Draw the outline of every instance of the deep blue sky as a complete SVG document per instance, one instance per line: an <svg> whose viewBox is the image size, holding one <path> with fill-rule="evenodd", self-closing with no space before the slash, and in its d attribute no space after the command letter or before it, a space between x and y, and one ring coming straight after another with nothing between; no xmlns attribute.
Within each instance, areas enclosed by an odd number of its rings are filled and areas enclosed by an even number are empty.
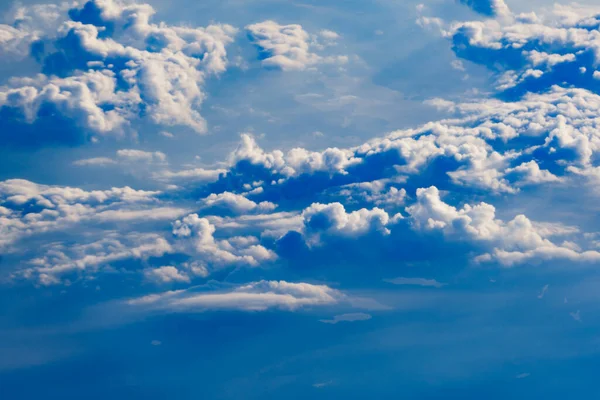
<svg viewBox="0 0 600 400"><path fill-rule="evenodd" d="M0 389L1 399L367 399L571 399L599 397L595 374L599 363L600 197L600 8L591 2L568 2L491 0L377 1L182 0L141 2L94 0L76 3L0 3Z"/></svg>

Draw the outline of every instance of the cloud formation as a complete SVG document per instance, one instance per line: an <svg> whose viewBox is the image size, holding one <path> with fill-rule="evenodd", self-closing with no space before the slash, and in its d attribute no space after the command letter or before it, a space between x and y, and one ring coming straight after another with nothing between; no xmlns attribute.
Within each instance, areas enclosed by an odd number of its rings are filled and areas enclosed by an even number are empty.
<svg viewBox="0 0 600 400"><path fill-rule="evenodd" d="M479 13L488 16L508 15L510 11L504 0L458 0L463 4L467 5L475 11Z"/></svg>
<svg viewBox="0 0 600 400"><path fill-rule="evenodd" d="M506 222L496 218L494 207L490 204L482 203L473 206L466 204L462 209L458 209L442 201L439 191L436 187L417 190L417 203L407 208L413 223L417 229L436 231L442 231L445 235L463 240L470 240L483 243L491 248L491 252L480 255L475 259L479 262L496 261L505 266L510 266L526 262L533 262L558 258L576 261L596 262L600 260L600 252L593 250L582 251L578 248L574 248L569 243L557 244L548 239L553 233L544 229L538 229L525 215L519 215L510 221Z"/></svg>
<svg viewBox="0 0 600 400"><path fill-rule="evenodd" d="M321 56L313 51L334 45L339 37L338 33L328 30L323 30L317 35L310 35L298 24L281 25L274 21L268 20L246 26L247 33L260 52L259 57L263 66L277 68L286 71L306 69L319 63L347 63L347 56ZM323 43L318 43L321 38Z"/></svg>
<svg viewBox="0 0 600 400"><path fill-rule="evenodd" d="M193 290L194 289L167 292L128 300L125 304L131 307L164 312L202 312L218 310L265 311L271 309L279 309L287 311L295 311L303 308L321 306L333 305L343 300L344 296L341 292L324 285L316 285L305 283L293 283L282 281L260 281L241 285L233 289L210 292Z"/></svg>
<svg viewBox="0 0 600 400"><path fill-rule="evenodd" d="M29 132L27 140L42 142L80 141L94 135L122 134L130 127L130 121L145 116L154 123L167 126L180 125L186 126L199 133L206 132L206 122L197 110L205 97L202 84L208 76L220 74L227 68L226 45L232 42L237 29L227 25L212 25L205 28L195 28L151 23L154 10L149 4L122 3L111 0L90 0L79 8L48 7L35 19L53 20L41 31L35 31L18 40L31 44L35 50L34 57L41 62L43 73L35 77L14 79L6 86L0 89L0 112L3 116L3 131L12 127ZM39 123L62 122L84 131L70 138L56 137L61 132L46 132L52 137L34 137ZM32 11L24 7L16 13L12 24L26 30ZM4 52L26 46L11 39L0 43ZM7 144L21 139L6 134L2 138Z"/></svg>
<svg viewBox="0 0 600 400"><path fill-rule="evenodd" d="M593 240L577 228L534 221L523 214L500 219L495 200L545 188L569 189L585 181L600 182L596 160L600 142L596 130L600 97L589 81L556 81L558 67L573 64L580 74L594 75L582 54L594 55L596 25L579 10L555 8L552 23L540 17L514 14L500 1L467 3L475 9L487 6L486 20L439 24L459 57L485 65L497 73L498 91L492 98L479 95L457 101L435 98L425 102L447 116L411 129L397 130L349 148L332 147L319 151L300 148L265 150L259 144L259 139L245 132L225 162L215 162L214 167L170 166L165 152L145 146L142 150L129 145L110 156L76 160L75 166L99 167L144 165L148 178L164 186L168 191L138 191L128 188L93 191L14 180L0 183L1 246L8 251L23 251L23 239L68 229L91 231L85 242L71 248L58 241L31 258L24 271L32 277L51 284L75 272L93 273L125 259L141 262L134 269L147 281L175 284L217 276L220 272L266 266L283 269L282 259L306 262L326 254L331 245L345 250L339 257L351 257L360 243L389 248L381 253L382 260L393 248L423 241L461 243L475 262L493 262L506 266L555 260L594 262L600 260ZM198 29L150 22L154 11L148 5L96 0L74 9L53 9L52 15L68 14L51 35L45 27L32 40L53 44L36 52L45 73L37 77L11 80L5 99L12 114L21 109L23 121L34 124L41 108L51 102L53 116L60 114L91 131L116 132L143 103L144 113L161 125L202 123L194 101L203 99L202 84L207 76L223 73L227 66L226 45L232 41L236 29L222 24ZM262 51L262 64L286 70L303 70L327 60L318 54L342 39L339 34L325 29L312 36L300 26L267 21L245 27L252 41ZM391 283L438 285L437 281L403 279ZM552 85L530 86L528 80L551 79ZM509 91L521 87L522 94ZM123 229L122 222L133 224Z"/></svg>
<svg viewBox="0 0 600 400"><path fill-rule="evenodd" d="M321 322L334 325L342 322L349 322L366 321L371 319L373 317L369 314L363 313L349 313L347 314L336 315L331 319L323 319L319 321Z"/></svg>

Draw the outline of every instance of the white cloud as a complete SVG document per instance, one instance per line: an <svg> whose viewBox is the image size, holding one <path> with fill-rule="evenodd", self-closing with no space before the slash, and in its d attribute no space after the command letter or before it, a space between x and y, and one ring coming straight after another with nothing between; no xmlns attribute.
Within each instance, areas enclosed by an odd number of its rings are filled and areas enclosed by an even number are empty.
<svg viewBox="0 0 600 400"><path fill-rule="evenodd" d="M400 277L391 279L386 279L383 281L396 285L401 285L416 286L429 287L440 288L447 285L437 281L433 279L417 278L407 278Z"/></svg>
<svg viewBox="0 0 600 400"><path fill-rule="evenodd" d="M6 250L14 250L14 246L22 239L47 232L71 229L81 223L99 223L140 220L144 221L176 218L187 212L183 208L160 205L157 197L161 192L153 191L134 190L128 187L86 191L79 188L41 185L29 181L14 179L0 182L0 204L5 212L0 213L0 247Z"/></svg>
<svg viewBox="0 0 600 400"><path fill-rule="evenodd" d="M333 192L334 194L345 198L344 204L359 202L367 202L383 208L394 208L404 205L407 194L405 189L392 186L388 187L388 184L395 183L388 179L375 180L377 181L355 183L342 186L337 192Z"/></svg>
<svg viewBox="0 0 600 400"><path fill-rule="evenodd" d="M103 166L114 165L118 163L114 160L110 158L106 157L95 157L93 158L83 159L73 162L74 165L79 166Z"/></svg>
<svg viewBox="0 0 600 400"><path fill-rule="evenodd" d="M261 165L275 172L288 176L296 176L305 173L313 173L316 171L322 171L332 173L345 173L345 169L353 165L360 163L360 159L353 157L353 151L349 149L345 150L334 148L329 148L322 152L311 152L301 148L295 148L289 151L285 154L281 151L266 152L259 146L251 135L247 134L242 134L240 144L230 156L230 162L233 164L243 160L248 161L256 165Z"/></svg>
<svg viewBox="0 0 600 400"><path fill-rule="evenodd" d="M542 299L545 295L549 288L549 286L547 283L542 289L538 295L538 299Z"/></svg>
<svg viewBox="0 0 600 400"><path fill-rule="evenodd" d="M193 169L186 169L175 171L167 170L163 170L153 173L152 177L158 181L179 183L180 182L197 182L204 183L216 181L220 175L228 172L224 169L191 168Z"/></svg>
<svg viewBox="0 0 600 400"><path fill-rule="evenodd" d="M373 208L372 210L362 209L347 213L344 207L341 203L334 203L326 204L314 203L303 211L302 215L306 231L310 234L319 234L323 233L336 236L340 236L355 237L373 232L377 232L386 235L390 233L388 226L395 223L399 216L390 218L386 211L378 208Z"/></svg>
<svg viewBox="0 0 600 400"><path fill-rule="evenodd" d="M319 322L330 324L336 324L342 322L353 322L370 320L373 317L369 314L363 313L350 313L346 314L336 315L331 319L323 319Z"/></svg>
<svg viewBox="0 0 600 400"><path fill-rule="evenodd" d="M4 60L9 61L22 59L26 57L30 54L32 43L42 38L56 35L59 27L67 16L67 11L73 5L67 2L63 2L59 4L37 4L25 6L18 3L15 4L8 13L4 15L4 23L0 23L0 54Z"/></svg>
<svg viewBox="0 0 600 400"><path fill-rule="evenodd" d="M232 42L237 30L228 25L210 25L206 29L150 23L155 10L148 4L123 3L110 0L91 0L100 12L99 17L103 23L111 25L111 31L103 36L97 26L78 21L78 10L69 14L76 20L67 20L65 14L60 24L52 23L42 31L25 35L21 42L27 43L38 38L51 41L68 35L77 39L76 45L82 47L68 50L90 60L84 67L78 59L66 60L76 70L66 77L53 77L41 75L35 78L14 79L8 87L0 88L0 106L19 108L31 124L36 118L41 106L49 104L81 126L97 134L120 133L144 110L149 119L160 125L185 125L199 133L206 132L206 123L197 110L206 96L202 88L206 76L222 73L227 67L226 45ZM0 38L0 47L18 47L11 38L3 42ZM21 14L32 15L37 10L22 7ZM57 19L57 12L51 11L52 18ZM115 65L114 59L126 60ZM12 31L4 36L16 36Z"/></svg>
<svg viewBox="0 0 600 400"><path fill-rule="evenodd" d="M68 245L62 244L53 245L40 257L33 259L28 263L32 266L22 271L18 274L28 279L36 277L42 284L59 284L61 276L76 273L86 274L91 276L101 268L110 266L111 263L130 259L139 260L145 260L151 257L159 257L172 252L172 248L166 240L159 235L151 233L140 234L136 233L130 233L123 236L115 233L107 233L103 239L87 244Z"/></svg>
<svg viewBox="0 0 600 400"><path fill-rule="evenodd" d="M202 200L202 201L207 208L217 208L226 210L238 214L243 214L251 212L267 212L272 211L278 206L273 203L265 201L257 203L241 195L229 192L225 192L217 194L212 194Z"/></svg>
<svg viewBox="0 0 600 400"><path fill-rule="evenodd" d="M159 151L151 152L133 149L122 149L117 151L117 157L125 161L130 162L162 163L166 163L168 157L163 153Z"/></svg>
<svg viewBox="0 0 600 400"><path fill-rule="evenodd" d="M573 319L574 320L578 322L581 322L581 317L580 310L575 311L577 312L571 312L570 315Z"/></svg>
<svg viewBox="0 0 600 400"><path fill-rule="evenodd" d="M537 162L533 161L525 162L516 167L507 169L506 174L513 174L519 178L519 184L540 184L556 182L560 182L564 181L547 170L541 170Z"/></svg>
<svg viewBox="0 0 600 400"><path fill-rule="evenodd" d="M190 282L190 278L185 274L181 272L176 268L172 266L161 266L163 267L145 269L143 273L146 279L153 282L160 283L186 283Z"/></svg>
<svg viewBox="0 0 600 400"><path fill-rule="evenodd" d="M325 29L324 29L319 32L319 35L325 39L330 41L334 41L340 38L340 35L334 31Z"/></svg>
<svg viewBox="0 0 600 400"><path fill-rule="evenodd" d="M522 86L525 90L528 83L543 76L547 78L541 89L532 87L534 91L540 92L550 87L552 83L587 87L588 83L575 72L558 72L555 79L552 75L557 67L569 62L584 75L589 68L594 68L600 59L600 54L597 38L597 29L593 29L597 21L592 16L600 11L599 7L588 7L575 4L567 6L557 4L550 10L541 9L539 13L513 14L502 0L460 0L483 14L500 18L475 21L446 23L441 20L439 24L442 34L453 40L455 50L459 56L487 66L494 70L500 70L498 86L499 91Z"/></svg>
<svg viewBox="0 0 600 400"><path fill-rule="evenodd" d="M343 300L344 296L341 292L324 285L316 285L305 283L290 283L283 281L259 281L239 286L233 289L211 292L188 290L167 292L129 300L125 303L132 307L168 312L200 312L218 310L263 311L271 309L278 309L292 311L308 307L333 305Z"/></svg>
<svg viewBox="0 0 600 400"><path fill-rule="evenodd" d="M82 126L100 134L121 133L128 124L128 118L134 116L131 112L132 107L140 103L139 94L132 91L117 91L117 83L114 72L107 70L91 71L65 78L39 76L33 79L13 79L13 87L0 88L0 107L5 106L21 110L28 123L33 123L37 118L38 112L43 105L50 104L60 113ZM107 105L112 105L108 111L102 108Z"/></svg>
<svg viewBox="0 0 600 400"><path fill-rule="evenodd" d="M202 260L214 268L220 268L239 265L244 266L257 266L265 262L271 261L277 258L276 254L259 244L257 238L251 236L247 237L233 237L221 240L215 239L214 234L216 230L215 226L210 223L208 219L200 217L196 214L191 214L173 223L173 235L178 239L177 244L184 253L201 256Z"/></svg>
<svg viewBox="0 0 600 400"><path fill-rule="evenodd" d="M449 237L481 243L489 247L491 251L475 258L479 262L496 261L505 266L510 266L527 262L557 259L566 259L575 261L592 262L600 261L600 253L596 251L583 251L573 250L572 246L559 245L547 239L548 230L539 230L525 215L518 215L508 223L496 218L495 209L492 205L483 203L473 206L467 204L460 210L442 201L438 190L435 186L430 188L417 190L417 202L406 209L409 214L416 229L427 230L439 230Z"/></svg>
<svg viewBox="0 0 600 400"><path fill-rule="evenodd" d="M286 71L295 70L303 70L319 63L342 63L348 60L345 56L321 56L315 53L313 49L322 49L324 45L329 46L334 45L339 36L336 32L325 30L319 31L319 35L325 42L323 46L315 38L310 36L299 24L281 25L274 21L269 20L245 26L254 43L259 49L261 53L262 65L266 67L275 67Z"/></svg>

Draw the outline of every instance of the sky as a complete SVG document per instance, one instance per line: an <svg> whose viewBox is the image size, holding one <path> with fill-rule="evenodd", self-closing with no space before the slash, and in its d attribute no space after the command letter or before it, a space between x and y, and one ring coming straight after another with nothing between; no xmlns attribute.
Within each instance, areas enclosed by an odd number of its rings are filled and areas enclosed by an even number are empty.
<svg viewBox="0 0 600 400"><path fill-rule="evenodd" d="M141 1L100 0L40 3L28 1L0 3L0 397L8 399L466 399L597 398L596 368L600 360L600 206L600 8L594 1L434 0L297 0Z"/></svg>

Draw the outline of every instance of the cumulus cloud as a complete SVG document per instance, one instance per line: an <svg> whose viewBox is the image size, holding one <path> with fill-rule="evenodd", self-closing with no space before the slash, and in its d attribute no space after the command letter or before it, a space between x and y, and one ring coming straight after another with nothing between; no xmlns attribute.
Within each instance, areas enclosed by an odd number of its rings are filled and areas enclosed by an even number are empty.
<svg viewBox="0 0 600 400"><path fill-rule="evenodd" d="M532 160L533 161L525 162L513 168L506 169L507 175L514 174L517 178L519 184L539 184L556 182L560 182L563 180L547 170L541 170L536 161Z"/></svg>
<svg viewBox="0 0 600 400"><path fill-rule="evenodd" d="M473 206L466 204L462 209L458 209L446 203L441 199L439 190L435 187L417 190L417 202L406 209L416 229L434 231L441 231L449 237L481 243L491 251L476 257L476 261L481 262L496 261L506 266L541 260L563 259L592 262L600 261L600 253L593 250L583 251L564 244L557 244L548 239L548 231L536 229L536 225L524 215L519 215L510 221L506 222L496 218L494 206L483 202Z"/></svg>
<svg viewBox="0 0 600 400"><path fill-rule="evenodd" d="M200 217L196 214L191 214L174 222L172 232L174 237L178 239L177 244L183 252L201 257L202 261L213 268L222 268L228 266L257 266L262 263L274 260L278 257L275 253L259 244L258 239L253 236L245 236L231 237L227 239L219 240L214 237L216 229L214 225L210 223L208 219Z"/></svg>
<svg viewBox="0 0 600 400"><path fill-rule="evenodd" d="M262 166L274 172L287 176L297 176L306 173L312 173L317 171L321 171L331 173L345 173L347 168L361 161L353 157L352 150L348 149L329 148L322 152L311 152L301 148L294 148L284 154L281 150L276 150L272 152L266 152L257 144L255 138L248 134L242 134L240 144L230 156L230 162L235 165L241 161L246 161L252 164Z"/></svg>
<svg viewBox="0 0 600 400"><path fill-rule="evenodd" d="M584 179L600 182L597 162L600 97L592 80L595 69L597 20L570 9L558 8L549 16L513 15L499 1L467 2L473 7L489 7L484 14L501 18L438 25L452 41L458 57L486 65L496 73L499 91L492 98L472 97L459 102L433 98L426 103L448 114L447 118L410 129L397 130L350 148L264 150L253 136L245 133L226 163L216 163L214 168L168 168L164 152L123 148L112 158L98 157L76 161L75 165L152 164L151 176L162 183L189 184L184 191L171 184L168 193L136 191L128 188L95 191L39 185L26 181L0 182L0 243L6 249L28 235L70 228L83 222L101 231L124 229L116 226L117 221L156 223L134 236L108 234L115 244L89 239L89 246L68 248L64 243L44 249L29 271L41 284L59 283L64 275L84 271L91 273L126 259L141 261L140 275L155 282L175 283L212 276L222 268L255 267L277 260L288 240L308 251L326 253L327 239L391 244L441 239L468 244L478 262L496 262L506 266L547 260L600 261L592 243L577 228L556 223L535 222L523 215L504 220L496 216L507 214L491 205L502 195L517 196L551 184L560 189ZM184 124L200 131L201 117L195 113L203 97L202 84L208 75L222 73L227 63L225 48L235 31L219 24L204 28L188 28L150 23L152 9L146 5L128 5L98 0L71 11L68 18L46 42L54 45L37 54L46 73L38 77L12 80L0 93L6 112L22 112L21 120L32 124L40 120L40 109L51 105L48 115L60 114L93 132L115 133L141 111L161 125ZM341 39L337 33L325 30L310 36L300 25L282 25L271 21L247 26L250 37L261 50L264 64L283 69L305 69L327 60L318 53ZM395 278L391 283L440 287L441 282L417 278ZM253 299L263 292L253 287L240 295ZM195 213L176 204L196 200ZM438 186L453 193L445 202ZM64 47L71 43L80 51L77 56ZM171 254L171 260L148 261ZM205 307L207 298L197 303Z"/></svg>
<svg viewBox="0 0 600 400"><path fill-rule="evenodd" d="M405 189L396 187L391 179L381 179L376 181L355 183L341 186L338 191L333 191L334 194L343 198L345 204L362 203L372 204L384 208L395 208L404 205L406 199L407 193Z"/></svg>
<svg viewBox="0 0 600 400"><path fill-rule="evenodd" d="M600 84L594 80L594 74L599 58L597 39L598 31L597 7L569 6L556 5L552 10L539 13L517 14L511 13L502 0L460 0L483 14L491 16L501 16L505 18L442 24L442 33L451 39L454 50L458 56L477 63L482 64L498 73L498 88L506 97L513 98L522 96L529 92L544 92L555 84L568 85L589 89L598 94L600 88Z"/></svg>
<svg viewBox="0 0 600 400"><path fill-rule="evenodd" d="M264 192L259 198L279 203L282 197L286 202L293 197L297 202L327 195L329 199L362 206L374 205L387 210L401 204L406 194L402 186L430 185L425 177L434 175L437 181L448 181L456 187L462 187L494 193L518 194L523 187L534 185L569 185L580 175L594 181L596 175L593 163L600 141L598 134L596 116L600 108L600 96L587 90L554 86L546 93L531 93L516 101L505 101L497 99L475 99L459 103L433 100L429 104L452 111L455 117L425 124L418 128L395 131L358 146L344 149L334 148L317 151L295 148L286 152L279 150L267 151L262 149L252 136L244 134L238 147L228 158L232 166L221 177L214 191L223 188L245 190L258 180L265 181L260 190Z"/></svg>
<svg viewBox="0 0 600 400"><path fill-rule="evenodd" d="M182 27L150 22L155 11L150 5L100 0L91 0L79 8L72 8L64 14L64 7L47 7L40 18L56 20L63 16L59 24L52 22L40 31L33 31L21 42L39 43L35 56L42 64L44 74L31 78L14 79L7 86L0 88L0 108L6 128L20 124L25 129L39 120L46 121L50 112L55 112L95 135L122 133L127 129L131 121L141 115L160 125L184 125L200 133L206 132L206 123L197 110L206 96L202 87L207 76L223 73L227 65L226 45L232 42L236 30L228 25L211 25L205 28ZM35 6L32 10L22 7L15 17L13 25L22 26L24 31L28 31L28 17L35 12ZM11 40L0 41L0 48L20 47ZM54 140L60 142L61 138L41 138L36 140ZM17 140L8 135L7 140Z"/></svg>
<svg viewBox="0 0 600 400"><path fill-rule="evenodd" d="M161 266L163 267L144 269L144 275L147 280L158 283L173 283L190 282L190 278L185 274L179 271L176 267L170 266Z"/></svg>
<svg viewBox="0 0 600 400"><path fill-rule="evenodd" d="M260 51L260 58L263 66L278 68L285 71L296 70L302 70L323 62L343 63L347 61L347 56L321 56L315 53L314 50L333 45L339 37L338 33L328 30L321 30L318 35L310 35L298 24L281 25L274 21L269 20L245 26L251 39ZM324 44L318 43L318 36L323 40Z"/></svg>
<svg viewBox="0 0 600 400"><path fill-rule="evenodd" d="M312 234L325 234L337 236L355 237L373 232L375 232L385 235L391 233L387 226L394 223L400 216L390 217L385 210L377 208L371 210L365 209L350 212L346 212L344 206L340 203L323 204L315 203L303 211L302 215L307 233Z"/></svg>
<svg viewBox="0 0 600 400"><path fill-rule="evenodd" d="M272 211L277 207L275 204L266 201L258 203L255 202L242 195L229 192L224 192L217 194L213 193L204 199L202 201L206 208L212 210L220 210L237 214L245 214L251 212L267 212Z"/></svg>
<svg viewBox="0 0 600 400"><path fill-rule="evenodd" d="M343 162L337 173L353 172L362 167L367 168L378 157L390 154L390 167L397 165L396 172L408 175L416 174L440 159L450 159L456 161L454 165L446 163L444 172L457 184L469 187L482 188L498 192L516 193L519 189L510 183L522 178L523 183L558 182L562 180L560 175L574 171L571 167L589 169L591 160L598 148L598 140L595 117L600 101L599 95L580 89L566 89L556 86L548 92L541 94L529 94L517 102L505 102L497 100L483 100L458 104L452 103L453 111L460 114L462 118L429 123L418 129L393 132L384 138L372 140L359 147L340 151L346 154L345 160L352 160L351 165ZM264 165L276 172L284 169L285 159L275 152L263 155L279 162L269 163L258 157L256 151L253 158L246 158L251 162ZM529 148L520 149L518 140L533 143ZM500 146L498 139L508 144ZM549 171L549 167L562 174ZM396 158L391 157L395 152ZM383 174L375 177L382 178Z"/></svg>
<svg viewBox="0 0 600 400"><path fill-rule="evenodd" d="M48 36L53 37L66 17L68 9L72 6L67 2L63 2L59 4L37 4L25 6L18 4L14 5L4 16L4 23L0 23L0 54L4 60L10 61L15 60L22 59L28 56L32 50L32 45L41 39Z"/></svg>
<svg viewBox="0 0 600 400"><path fill-rule="evenodd" d="M288 311L295 311L302 308L333 305L343 300L345 296L341 292L324 285L316 285L305 283L291 283L283 281L258 281L239 286L233 289L207 292L193 289L167 292L128 300L125 304L131 307L166 312L202 312L218 310L265 311L271 309L278 309Z"/></svg>

